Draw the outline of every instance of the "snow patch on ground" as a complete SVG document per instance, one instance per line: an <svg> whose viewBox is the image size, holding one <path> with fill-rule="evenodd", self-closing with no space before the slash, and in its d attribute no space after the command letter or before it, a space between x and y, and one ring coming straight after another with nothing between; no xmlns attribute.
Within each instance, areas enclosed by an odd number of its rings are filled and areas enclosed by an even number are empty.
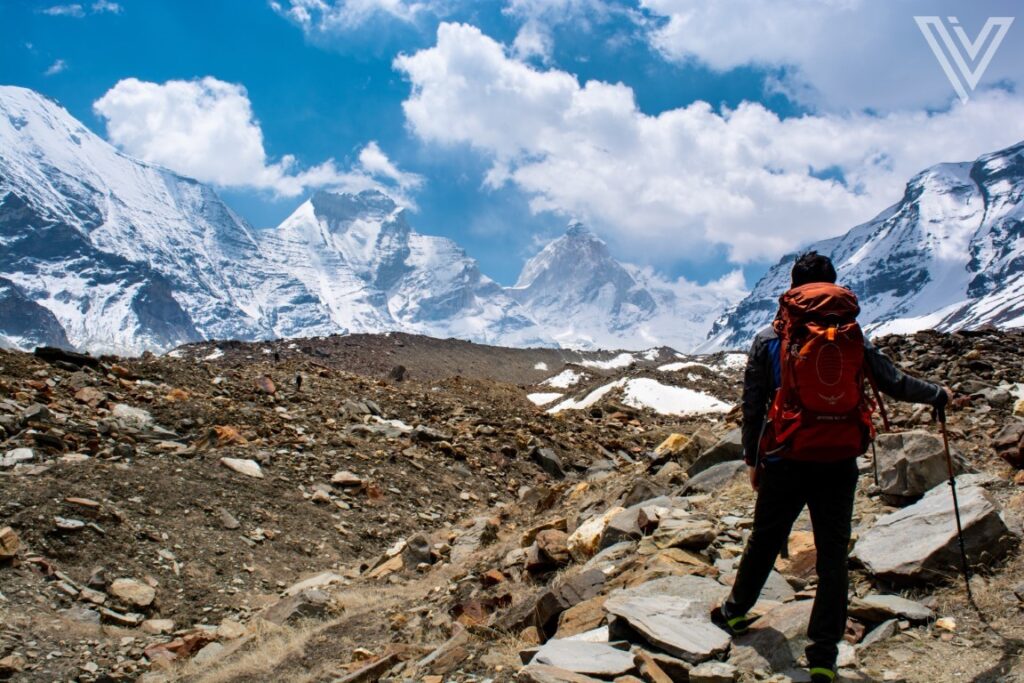
<svg viewBox="0 0 1024 683"><path fill-rule="evenodd" d="M174 358L183 358L184 356L183 352L179 349L175 349L165 354L169 357Z"/></svg>
<svg viewBox="0 0 1024 683"><path fill-rule="evenodd" d="M604 385L592 391L580 400L572 398L567 399L546 411L552 414L560 412L567 409L585 409L590 407L598 402L602 398L615 388L623 386L628 381L624 378Z"/></svg>
<svg viewBox="0 0 1024 683"><path fill-rule="evenodd" d="M544 362L539 362L534 365L534 369L536 370L547 371L548 369L548 365Z"/></svg>
<svg viewBox="0 0 1024 683"><path fill-rule="evenodd" d="M224 356L224 352L218 348L206 356L203 357L202 360L215 360L220 358Z"/></svg>
<svg viewBox="0 0 1024 683"><path fill-rule="evenodd" d="M721 360L716 363L718 367L729 370L737 370L742 369L746 366L747 358L747 354L739 353L727 353Z"/></svg>
<svg viewBox="0 0 1024 683"><path fill-rule="evenodd" d="M674 372L689 368L699 367L714 371L712 367L704 363L693 361L683 361L666 364L658 367L658 370L664 372Z"/></svg>
<svg viewBox="0 0 1024 683"><path fill-rule="evenodd" d="M628 367L635 363L636 359L634 355L630 353L622 353L611 359L602 361L598 360L589 360L583 361L579 364L590 368L605 370L619 369Z"/></svg>
<svg viewBox="0 0 1024 683"><path fill-rule="evenodd" d="M555 393L539 392L537 393L532 393L527 395L527 398L536 405L541 406L548 404L557 399L562 397L562 393Z"/></svg>
<svg viewBox="0 0 1024 683"><path fill-rule="evenodd" d="M566 389L578 383L584 376L582 373L578 373L571 369L566 369L560 373L541 382L544 385L562 389Z"/></svg>
<svg viewBox="0 0 1024 683"><path fill-rule="evenodd" d="M649 408L663 415L685 415L729 412L733 406L707 394L685 388L665 385L649 378L639 378L626 381L623 402L627 405L637 408Z"/></svg>

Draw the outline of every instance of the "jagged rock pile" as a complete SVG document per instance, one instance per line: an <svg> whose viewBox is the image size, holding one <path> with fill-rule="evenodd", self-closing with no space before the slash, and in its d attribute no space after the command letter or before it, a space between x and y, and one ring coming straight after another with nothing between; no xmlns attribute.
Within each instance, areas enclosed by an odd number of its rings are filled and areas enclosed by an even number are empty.
<svg viewBox="0 0 1024 683"><path fill-rule="evenodd" d="M613 394L589 408L548 415L525 400L528 389L467 377L395 382L375 364L372 377L333 367L330 358L286 352L278 362L255 346L222 359L105 359L86 369L74 360L0 354L0 423L4 431L0 482L15 494L2 501L0 531L0 668L32 681L61 678L163 681L217 675L222 680L376 680L691 681L802 680L798 670L816 578L810 522L801 517L755 611L763 615L748 635L733 640L708 621L709 608L727 593L752 522L754 497L747 486L736 424L727 416L679 418L625 405ZM847 680L935 681L1019 668L964 604L944 462L929 411L890 403L895 433L879 441L877 487L870 458L864 458L856 510L850 619L841 655ZM1005 638L1021 637L1017 604L1024 575L1018 552L1024 501L1014 467L995 453L1003 432L1022 422L1013 412L1024 378L1020 333L886 337L879 344L914 372L951 384L960 394L949 424L977 599ZM739 368L717 374L738 400Z"/></svg>

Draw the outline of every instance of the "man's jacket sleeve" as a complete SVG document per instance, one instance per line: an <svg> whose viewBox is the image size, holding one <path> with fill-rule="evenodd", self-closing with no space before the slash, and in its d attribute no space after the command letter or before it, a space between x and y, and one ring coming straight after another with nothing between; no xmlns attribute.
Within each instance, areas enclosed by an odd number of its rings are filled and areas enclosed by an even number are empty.
<svg viewBox="0 0 1024 683"><path fill-rule="evenodd" d="M768 395L771 388L771 364L767 356L769 351L766 339L761 335L757 335L749 352L744 377L742 404L743 419L742 424L742 439L744 460L752 467L756 462L760 437L767 410Z"/></svg>
<svg viewBox="0 0 1024 683"><path fill-rule="evenodd" d="M880 391L897 400L916 403L933 404L938 400L943 391L941 387L935 384L915 378L901 371L887 356L865 340L865 357L868 368Z"/></svg>

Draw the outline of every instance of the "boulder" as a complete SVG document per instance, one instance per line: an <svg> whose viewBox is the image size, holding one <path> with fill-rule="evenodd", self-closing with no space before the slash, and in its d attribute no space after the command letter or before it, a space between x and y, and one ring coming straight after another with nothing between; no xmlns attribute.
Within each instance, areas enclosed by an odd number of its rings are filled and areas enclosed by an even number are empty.
<svg viewBox="0 0 1024 683"><path fill-rule="evenodd" d="M683 495L692 495L698 493L712 493L741 480L746 474L747 466L743 460L720 463L701 472L689 480L684 486L682 490Z"/></svg>
<svg viewBox="0 0 1024 683"><path fill-rule="evenodd" d="M604 622L606 614L603 608L606 596L596 596L569 608L559 615L557 632L553 635L557 638L568 638L589 631L598 627Z"/></svg>
<svg viewBox="0 0 1024 683"><path fill-rule="evenodd" d="M993 447L998 456L1011 465L1019 469L1024 469L1024 421L1018 420L1012 420L999 431L993 439Z"/></svg>
<svg viewBox="0 0 1024 683"><path fill-rule="evenodd" d="M545 590L537 599L530 620L544 635L551 635L558 627L560 616L567 610L593 598L600 594L608 577L601 571L594 568L566 577L559 583Z"/></svg>
<svg viewBox="0 0 1024 683"><path fill-rule="evenodd" d="M567 546L570 554L578 562L583 562L595 555L600 548L600 542L605 530L612 518L625 510L621 507L617 506L611 508L602 514L592 517L581 524L569 537L567 541Z"/></svg>
<svg viewBox="0 0 1024 683"><path fill-rule="evenodd" d="M582 640L555 640L547 641L536 653L530 663L540 664L557 667L585 675L614 678L634 670L633 654L614 648L606 643L587 642Z"/></svg>
<svg viewBox="0 0 1024 683"><path fill-rule="evenodd" d="M640 511L636 509L626 509L610 519L602 534L599 544L599 549L604 549L622 542L637 540L642 537L643 533L638 523Z"/></svg>
<svg viewBox="0 0 1024 683"><path fill-rule="evenodd" d="M19 463L31 461L35 457L32 448L23 447L10 450L4 455L0 457L0 468L9 468L14 466Z"/></svg>
<svg viewBox="0 0 1024 683"><path fill-rule="evenodd" d="M773 609L756 621L747 633L734 639L729 662L740 669L749 670L766 669L780 671L794 666L809 641L806 636L806 630L812 607L812 601L807 600L789 603Z"/></svg>
<svg viewBox="0 0 1024 683"><path fill-rule="evenodd" d="M536 545L542 559L546 560L557 566L562 566L569 563L570 557L568 546L568 536L564 531L556 529L546 529L536 533Z"/></svg>
<svg viewBox="0 0 1024 683"><path fill-rule="evenodd" d="M729 432L720 440L702 453L686 470L688 476L692 478L716 465L732 461L743 460L742 431L739 427Z"/></svg>
<svg viewBox="0 0 1024 683"><path fill-rule="evenodd" d="M699 550L708 546L716 538L716 529L714 524L707 520L686 516L684 517L673 517L662 519L657 529L651 537L655 546L662 549L674 547L687 548Z"/></svg>
<svg viewBox="0 0 1024 683"><path fill-rule="evenodd" d="M16 556L20 546L20 540L18 536L10 526L0 528L0 561L5 561L13 559Z"/></svg>
<svg viewBox="0 0 1024 683"><path fill-rule="evenodd" d="M691 663L702 662L725 652L730 642L730 635L710 622L709 610L698 609L699 603L685 598L662 595L628 597L627 598L607 599L605 609L614 616L623 620L646 641L665 652Z"/></svg>
<svg viewBox="0 0 1024 683"><path fill-rule="evenodd" d="M917 503L882 517L857 540L851 557L866 567L869 572L880 578L900 584L941 581L958 575L961 571L956 524L950 487L943 484L931 490ZM977 486L958 487L958 496L967 554L971 564L987 564L1002 558L1015 542L1002 518L996 505L984 490Z"/></svg>
<svg viewBox="0 0 1024 683"><path fill-rule="evenodd" d="M552 448L534 448L531 453L531 459L553 478L557 479L561 479L565 477L565 472L561 460Z"/></svg>
<svg viewBox="0 0 1024 683"><path fill-rule="evenodd" d="M430 542L424 535L419 533L408 538L402 552L403 562L405 569L414 569L421 564L431 564L433 560Z"/></svg>
<svg viewBox="0 0 1024 683"><path fill-rule="evenodd" d="M129 578L120 578L113 581L108 590L109 594L113 596L123 603L134 607L145 608L151 606L155 599L155 589L145 583Z"/></svg>
<svg viewBox="0 0 1024 683"><path fill-rule="evenodd" d="M689 679L690 683L733 683L737 675L737 671L736 667L725 662L714 661L703 663L692 669L689 674Z"/></svg>
<svg viewBox="0 0 1024 683"><path fill-rule="evenodd" d="M854 598L851 602L849 608L849 616L865 623L880 623L889 619L898 618L906 619L913 622L924 622L934 618L934 612L922 604L894 595L868 595L862 598Z"/></svg>
<svg viewBox="0 0 1024 683"><path fill-rule="evenodd" d="M884 501L893 505L906 505L920 499L926 492L948 479L948 470L942 438L933 432L918 430L905 432L880 434L876 439L875 446L878 460L879 484Z"/></svg>

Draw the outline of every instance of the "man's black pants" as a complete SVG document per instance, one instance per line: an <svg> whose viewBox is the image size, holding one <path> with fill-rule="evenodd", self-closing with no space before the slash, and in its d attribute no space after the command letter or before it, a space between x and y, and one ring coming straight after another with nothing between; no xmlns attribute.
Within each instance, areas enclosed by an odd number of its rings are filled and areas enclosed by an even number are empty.
<svg viewBox="0 0 1024 683"><path fill-rule="evenodd" d="M847 617L848 581L847 565L852 513L858 474L856 460L851 458L837 463L819 463L784 460L767 464L762 474L755 509L753 530L743 555L731 595L725 606L726 612L734 616L744 615L754 606L795 521L805 506L809 508L817 555L818 585L808 628L809 645L806 650L810 667L834 667L838 653L838 644L843 636Z"/></svg>

